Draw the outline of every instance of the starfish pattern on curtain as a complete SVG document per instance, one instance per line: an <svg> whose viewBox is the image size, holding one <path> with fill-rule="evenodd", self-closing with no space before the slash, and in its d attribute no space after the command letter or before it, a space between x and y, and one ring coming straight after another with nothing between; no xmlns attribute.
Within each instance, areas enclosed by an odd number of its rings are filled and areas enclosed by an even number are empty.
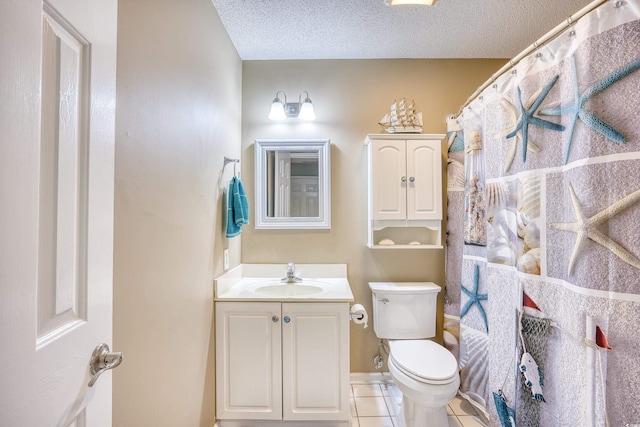
<svg viewBox="0 0 640 427"><path fill-rule="evenodd" d="M471 291L467 289L464 285L461 286L462 292L464 292L469 298L464 306L460 312L460 318L464 317L472 306L477 304L479 312L484 322L486 331L488 332L488 324L486 312L482 306L481 301L488 299L488 294L479 294L479 266L475 265L474 271L473 286L473 290Z"/></svg>
<svg viewBox="0 0 640 427"><path fill-rule="evenodd" d="M533 116L559 78L557 74L545 85L542 91L535 100L531 107L527 108L524 105L522 101L522 95L520 86L518 86L517 91L521 112L521 116L514 130L505 137L508 138L514 138L521 130L522 142L523 146L522 150L523 158L523 162L526 162L526 156L528 148L528 129L529 125L532 125L556 131L564 131L565 127L556 123Z"/></svg>
<svg viewBox="0 0 640 427"><path fill-rule="evenodd" d="M538 114L547 116L571 114L571 123L564 158L564 164L567 164L568 159L577 120L580 118L585 124L614 142L621 144L625 142L626 138L611 125L601 119L585 108L586 102L596 95L602 92L619 80L640 68L640 59L634 61L622 67L616 71L608 75L588 88L580 95L579 88L575 56L571 56L571 70L573 83L574 99L572 102L556 107L542 109Z"/></svg>
<svg viewBox="0 0 640 427"><path fill-rule="evenodd" d="M571 223L551 223L550 227L554 229L573 232L577 235L569 261L568 270L568 274L571 274L577 258L588 238L607 249L631 266L640 269L640 260L626 249L596 228L602 223L609 220L623 210L636 203L640 200L640 189L634 192L621 199L589 218L585 216L572 186L569 183L569 189L576 220Z"/></svg>
<svg viewBox="0 0 640 427"><path fill-rule="evenodd" d="M503 106L507 113L509 118L508 126L504 129L494 135L494 139L499 139L504 137L514 131L522 117L522 115L517 116L516 107L511 104L506 98L502 97L500 100L501 105ZM513 162L517 149L517 144L518 138L522 139L522 130L520 129L512 140L506 157L503 172L507 173ZM543 88L539 88L525 103L525 109L529 109L533 104L535 100L540 94ZM528 140L527 147L527 151L536 153L540 152L540 148L532 142Z"/></svg>

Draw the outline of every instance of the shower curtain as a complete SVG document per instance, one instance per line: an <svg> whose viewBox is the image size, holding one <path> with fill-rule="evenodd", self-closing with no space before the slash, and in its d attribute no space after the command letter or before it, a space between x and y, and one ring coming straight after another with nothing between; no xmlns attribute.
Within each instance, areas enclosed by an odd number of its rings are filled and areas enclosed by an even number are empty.
<svg viewBox="0 0 640 427"><path fill-rule="evenodd" d="M608 1L569 25L556 38L532 51L495 80L455 116L449 116L448 217L445 313L448 319L460 318L460 393L487 415L492 426L640 426L640 205L640 0ZM464 244L466 239L482 244Z"/></svg>

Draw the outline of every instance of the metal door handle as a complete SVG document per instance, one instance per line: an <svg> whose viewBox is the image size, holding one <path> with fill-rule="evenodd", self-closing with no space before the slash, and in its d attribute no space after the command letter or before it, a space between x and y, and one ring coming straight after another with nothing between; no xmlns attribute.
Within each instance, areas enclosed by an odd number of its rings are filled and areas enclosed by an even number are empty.
<svg viewBox="0 0 640 427"><path fill-rule="evenodd" d="M407 181L407 177L406 176L402 176L401 178L401 182L405 183Z"/></svg>
<svg viewBox="0 0 640 427"><path fill-rule="evenodd" d="M88 386L92 387L95 383L101 374L108 370L115 368L122 362L123 356L122 352L110 352L108 344L102 343L95 348L90 360L89 369L91 376Z"/></svg>
<svg viewBox="0 0 640 427"><path fill-rule="evenodd" d="M412 184L415 180L415 177L410 177L409 180Z"/></svg>
<svg viewBox="0 0 640 427"><path fill-rule="evenodd" d="M291 319L289 316L286 316L283 318L285 323L290 323Z"/></svg>

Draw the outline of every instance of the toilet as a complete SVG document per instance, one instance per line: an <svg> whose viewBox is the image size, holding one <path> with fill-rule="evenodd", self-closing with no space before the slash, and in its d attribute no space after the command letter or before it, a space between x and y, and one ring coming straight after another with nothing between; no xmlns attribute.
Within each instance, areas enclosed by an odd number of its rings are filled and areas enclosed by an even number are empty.
<svg viewBox="0 0 640 427"><path fill-rule="evenodd" d="M372 292L374 330L378 338L388 340L389 346L388 366L391 377L402 394L402 407L397 419L401 427L448 427L446 406L456 395L460 383L457 361L453 354L441 345L427 339L435 336L436 322L436 301L440 287L430 282L370 282L369 286Z"/></svg>

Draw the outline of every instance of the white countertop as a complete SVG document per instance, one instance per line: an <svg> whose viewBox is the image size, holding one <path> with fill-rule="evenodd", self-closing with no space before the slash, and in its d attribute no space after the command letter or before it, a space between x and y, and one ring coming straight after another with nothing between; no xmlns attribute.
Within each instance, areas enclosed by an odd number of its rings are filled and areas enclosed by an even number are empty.
<svg viewBox="0 0 640 427"><path fill-rule="evenodd" d="M303 281L291 284L280 282L281 278L285 276L287 264L242 264L215 279L214 301L278 301L307 302L350 302L354 300L346 275L346 264L302 264L296 265L296 276L301 277ZM292 286L307 285L322 287L323 291L313 294L288 296L264 294L255 292L255 288L262 285Z"/></svg>

